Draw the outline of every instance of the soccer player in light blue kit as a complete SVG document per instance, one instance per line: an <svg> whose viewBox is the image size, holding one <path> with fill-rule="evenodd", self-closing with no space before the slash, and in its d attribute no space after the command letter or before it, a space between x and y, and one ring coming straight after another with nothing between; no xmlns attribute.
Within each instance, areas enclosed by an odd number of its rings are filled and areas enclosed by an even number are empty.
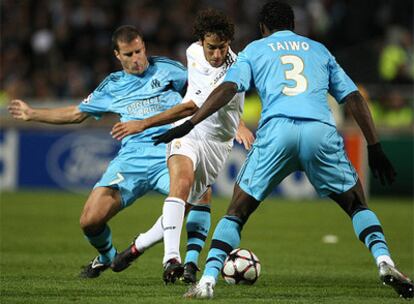
<svg viewBox="0 0 414 304"><path fill-rule="evenodd" d="M413 298L413 282L396 269L388 248L381 225L375 213L368 208L360 181L344 150L343 140L337 132L332 115L327 103L328 92L341 104L345 104L359 125L368 143L369 164L375 177L379 177L383 182L393 183L396 174L391 164L382 150L366 103L351 80L323 45L294 33L294 13L289 5L272 0L263 7L260 16L260 27L264 38L250 43L238 56L237 62L230 68L222 84L212 92L205 103L195 114L191 120L157 137L159 142L167 142L188 133L194 126L226 104L237 92L246 91L252 86L256 87L262 102L262 111L255 144L239 174L227 215L222 218L215 229L203 276L199 282L186 293L185 297L213 298L213 289L226 257L231 250L239 246L241 230L248 218L272 190L277 185L289 174L297 170L303 170L321 197L330 196L351 218L355 233L371 252L379 269L380 278L384 283L393 287L399 295L405 298Z"/></svg>
<svg viewBox="0 0 414 304"><path fill-rule="evenodd" d="M144 43L139 32L132 26L122 26L114 32L112 40L115 55L124 69L111 74L79 105L50 109L34 109L21 100L14 100L10 103L9 110L12 116L17 119L57 124L79 123L92 116L98 119L105 113L109 112L119 114L121 121L141 120L165 111L180 103L187 84L187 71L180 63L163 57L147 57ZM169 129L169 125L149 129L144 132L124 137L120 150L90 194L80 218L80 224L86 238L99 253L82 271L81 276L88 278L97 277L110 266L116 254L112 241L111 231L107 223L117 213L151 190L164 194L169 193L169 176L166 164L166 145L154 146L151 137ZM139 236L140 248L134 248L142 253L145 249L162 240L163 236L162 218L160 217L151 229ZM209 223L210 216L209 212L197 212L197 221L203 220ZM200 200L210 200L210 192ZM195 221L190 211L188 221Z"/></svg>

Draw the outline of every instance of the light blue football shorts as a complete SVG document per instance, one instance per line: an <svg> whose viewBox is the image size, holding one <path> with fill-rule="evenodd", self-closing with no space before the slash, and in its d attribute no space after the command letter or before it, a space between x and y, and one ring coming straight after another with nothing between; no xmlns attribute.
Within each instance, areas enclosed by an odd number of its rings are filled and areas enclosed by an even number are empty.
<svg viewBox="0 0 414 304"><path fill-rule="evenodd" d="M117 156L110 162L107 169L100 180L96 184L93 188L100 187L112 187L120 190L122 201L122 208L129 206L138 198L144 195L151 190L157 191L162 194L167 195L169 191L169 176L166 161L166 145L155 146L151 143L132 143L122 147L119 151Z"/></svg>
<svg viewBox="0 0 414 304"><path fill-rule="evenodd" d="M336 127L314 120L304 120L279 117L268 120L258 131L256 141L245 162L237 178L237 182L242 190L259 201L263 201L270 192L287 176L295 171L304 171L319 195L324 197L334 193L344 193L356 184L358 177L356 172L349 160L344 149L343 139L337 132Z"/></svg>

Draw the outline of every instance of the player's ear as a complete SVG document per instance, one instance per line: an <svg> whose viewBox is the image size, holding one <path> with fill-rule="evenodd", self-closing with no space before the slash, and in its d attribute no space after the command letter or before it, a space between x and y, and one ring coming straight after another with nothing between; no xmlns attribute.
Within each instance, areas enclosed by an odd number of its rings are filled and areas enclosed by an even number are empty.
<svg viewBox="0 0 414 304"><path fill-rule="evenodd" d="M263 23L259 22L259 25L260 31L263 37L264 35L265 37L265 27Z"/></svg>
<svg viewBox="0 0 414 304"><path fill-rule="evenodd" d="M114 54L117 59L120 60L120 55L118 51L116 50L114 50Z"/></svg>
<svg viewBox="0 0 414 304"><path fill-rule="evenodd" d="M200 35L198 42L199 40L199 43L203 46L204 46L204 42L206 37L206 34L205 34L201 37Z"/></svg>

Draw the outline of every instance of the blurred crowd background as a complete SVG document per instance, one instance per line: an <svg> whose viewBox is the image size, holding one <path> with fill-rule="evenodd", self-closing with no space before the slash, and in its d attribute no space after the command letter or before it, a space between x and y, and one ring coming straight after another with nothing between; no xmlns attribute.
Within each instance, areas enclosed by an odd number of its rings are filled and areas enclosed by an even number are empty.
<svg viewBox="0 0 414 304"><path fill-rule="evenodd" d="M121 69L111 50L111 35L114 29L123 24L136 25L143 33L149 55L163 55L185 63L185 50L194 39L192 33L192 24L198 10L209 7L216 8L226 12L236 26L236 34L232 47L236 52L242 50L247 43L260 37L257 21L258 12L265 1L257 0L156 0L0 0L0 104L5 105L10 99L17 98L40 102L79 101L86 97L108 73ZM377 125L389 128L413 128L413 114L414 51L413 42L413 0L389 0L298 0L288 1L294 8L296 19L296 32L307 36L325 44L352 78L357 82L369 102ZM254 120L259 112L257 95L250 93L246 102L248 115ZM347 114L342 112L339 119L347 119Z"/></svg>

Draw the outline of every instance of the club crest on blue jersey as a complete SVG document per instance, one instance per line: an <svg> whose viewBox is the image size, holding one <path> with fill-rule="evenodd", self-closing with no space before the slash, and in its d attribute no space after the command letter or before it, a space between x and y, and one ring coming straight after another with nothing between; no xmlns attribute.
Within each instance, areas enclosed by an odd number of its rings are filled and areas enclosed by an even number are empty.
<svg viewBox="0 0 414 304"><path fill-rule="evenodd" d="M161 86L161 82L157 79L153 79L151 83L152 90L153 89L162 87Z"/></svg>
<svg viewBox="0 0 414 304"><path fill-rule="evenodd" d="M92 93L88 95L82 102L82 103L87 104L89 103L92 96Z"/></svg>

